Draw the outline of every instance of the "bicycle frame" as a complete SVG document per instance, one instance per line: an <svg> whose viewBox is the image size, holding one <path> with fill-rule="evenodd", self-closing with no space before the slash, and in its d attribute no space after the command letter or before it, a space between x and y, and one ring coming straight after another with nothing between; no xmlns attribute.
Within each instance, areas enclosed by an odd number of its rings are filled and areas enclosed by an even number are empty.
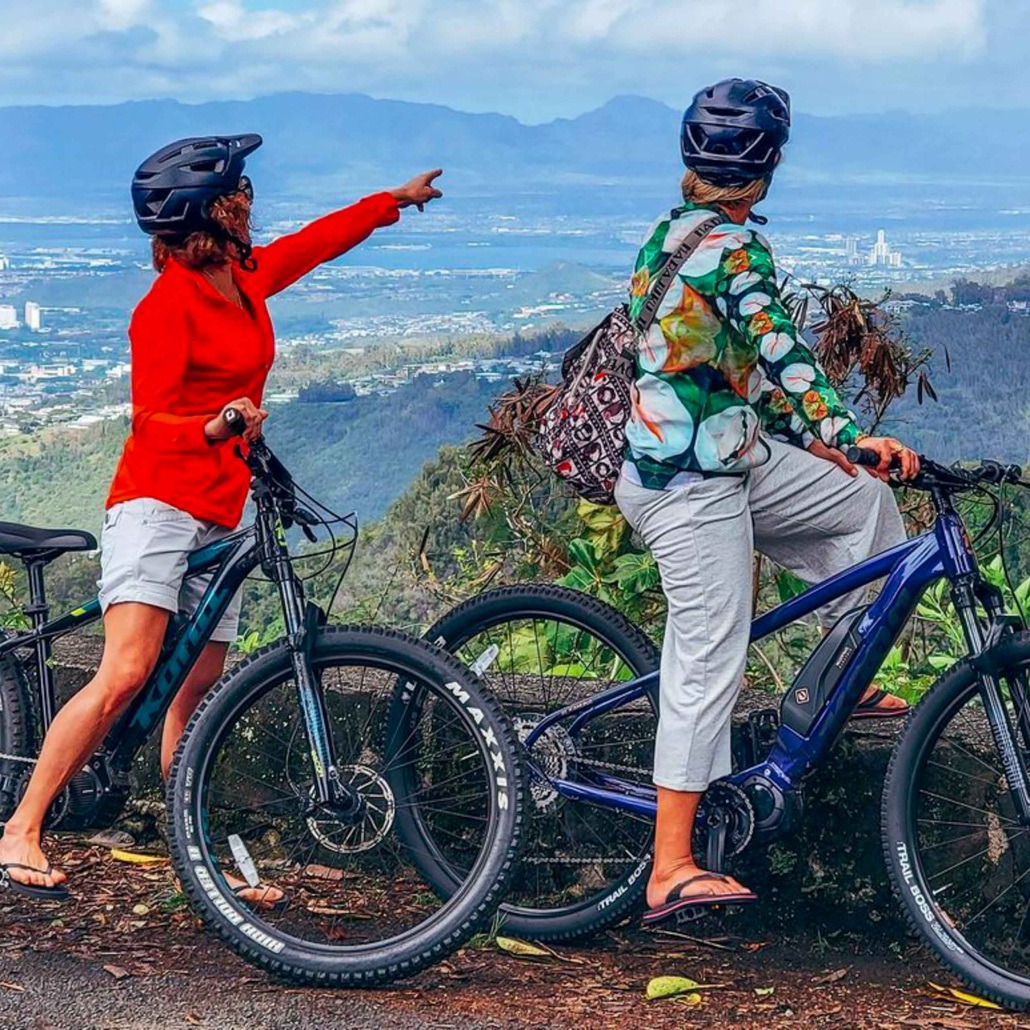
<svg viewBox="0 0 1030 1030"><path fill-rule="evenodd" d="M886 577L881 593L865 611L858 624L859 647L805 737L781 724L770 752L760 764L732 774L727 780L738 786L758 776L789 796L805 777L825 761L853 711L895 643L924 591L935 581L946 577L964 600L960 610L971 653L981 653L987 636L984 627L972 611L979 575L966 530L958 514L947 503L931 530L812 587L752 622L751 641L757 641L812 613L828 602ZM568 732L574 737L586 722L657 691L659 674L655 672L608 689L550 714L535 726L524 742L528 754L539 737L557 723L572 717ZM655 788L598 775L596 784L548 777L549 784L564 797L652 817L657 813ZM1012 792L1022 810L1021 817L1030 823L1030 790L1020 762L1010 772ZM988 675L980 675L986 707L997 697L997 683ZM1002 707L998 721L1008 723ZM1009 725L1007 746L1013 744Z"/></svg>
<svg viewBox="0 0 1030 1030"><path fill-rule="evenodd" d="M133 757L160 721L244 579L258 564L260 553L255 526L198 549L189 556L187 575L192 577L214 571L214 575L196 611L189 620L171 618L161 656L147 684L108 736L103 749L113 756L116 752L122 760L118 764L127 768ZM48 619L48 609L41 591L33 589L33 602L29 610L34 625L32 629L0 639L0 657L20 649L31 648L35 651L44 731L48 729L56 707L53 673L50 661L50 645L52 641L100 620L101 608L97 598L53 620Z"/></svg>
<svg viewBox="0 0 1030 1030"><path fill-rule="evenodd" d="M322 619L321 610L305 601L302 586L294 574L285 535L281 499L269 477L273 464L281 469L268 449L252 444L249 456L255 476L251 487L258 511L254 524L192 552L188 557L187 577L214 573L196 610L187 618L171 617L160 657L147 683L112 728L94 760L94 769L106 768L115 777L123 780L136 754L157 727L244 580L260 564L277 587L284 614L286 643L289 647L312 761L317 801L348 805L355 801L337 776L335 753L327 725L324 702L309 660L315 630ZM53 640L99 620L102 612L97 598L51 621L43 583L43 568L57 554L49 553L28 558L31 630L0 639L0 657L28 647L35 652L43 730L48 731L56 706L50 647Z"/></svg>

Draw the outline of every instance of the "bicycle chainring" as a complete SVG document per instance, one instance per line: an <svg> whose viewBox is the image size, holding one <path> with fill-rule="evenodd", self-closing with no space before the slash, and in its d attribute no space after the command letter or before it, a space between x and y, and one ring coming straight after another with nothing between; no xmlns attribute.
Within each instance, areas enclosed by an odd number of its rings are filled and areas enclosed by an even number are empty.
<svg viewBox="0 0 1030 1030"><path fill-rule="evenodd" d="M701 801L694 824L693 844L696 855L705 855L708 834L716 824L724 824L726 829L725 842L725 857L729 858L740 854L752 840L755 827L755 812L750 800L743 790L728 781L718 780L710 784Z"/></svg>

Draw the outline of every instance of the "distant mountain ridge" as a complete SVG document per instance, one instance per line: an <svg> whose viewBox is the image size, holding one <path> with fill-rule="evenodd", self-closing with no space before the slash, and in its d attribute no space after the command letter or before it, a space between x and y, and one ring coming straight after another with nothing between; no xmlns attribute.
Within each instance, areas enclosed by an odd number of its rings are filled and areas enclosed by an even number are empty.
<svg viewBox="0 0 1030 1030"><path fill-rule="evenodd" d="M662 102L624 95L580 116L531 126L505 115L465 113L440 105L373 98L362 94L331 95L288 92L242 101L222 101L190 105L171 100L138 101L109 106L0 107L0 199L46 199L81 208L84 201L124 204L127 181L138 161L157 146L175 137L212 132L259 131L266 137L266 147L255 159L262 189L275 198L311 197L342 189L364 190L437 163L446 167L450 186L481 195L505 189L553 193L610 188L666 193L681 169L677 144L680 114ZM784 175L788 183L865 182L882 176L897 181L985 183L1025 182L1025 156L1030 150L1030 119L1022 112L980 111L925 115L898 113L828 117L797 114Z"/></svg>

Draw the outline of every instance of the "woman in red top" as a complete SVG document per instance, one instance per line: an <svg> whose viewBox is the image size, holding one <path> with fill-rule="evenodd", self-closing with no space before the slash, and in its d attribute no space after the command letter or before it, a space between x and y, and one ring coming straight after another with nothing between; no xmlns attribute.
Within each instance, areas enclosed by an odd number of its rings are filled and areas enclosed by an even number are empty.
<svg viewBox="0 0 1030 1030"><path fill-rule="evenodd" d="M243 171L245 158L262 143L259 135L184 139L162 149L141 165L132 184L138 225L153 238L154 264L160 274L133 314L131 328L133 424L111 486L101 544L100 600L104 611L105 648L97 675L59 711L50 728L26 792L0 838L0 863L13 890L50 899L67 896L64 873L52 867L41 849L42 824L52 800L85 762L147 679L157 660L171 612L197 604L206 584L183 580L189 551L232 531L239 523L248 493L248 471L234 455L224 411L231 407L244 413L246 441L259 435L267 412L261 408L263 389L274 355L274 334L265 301L319 265L355 247L377 228L397 221L401 207L424 204L442 195L432 184L441 171L425 173L397 189L372 195L263 247L251 247L249 223L253 190ZM236 637L237 606L222 620L166 715L161 746L162 770L167 774L178 739L196 705L221 674L229 643ZM271 904L283 896L275 887L250 888L238 880L238 894L254 903Z"/></svg>

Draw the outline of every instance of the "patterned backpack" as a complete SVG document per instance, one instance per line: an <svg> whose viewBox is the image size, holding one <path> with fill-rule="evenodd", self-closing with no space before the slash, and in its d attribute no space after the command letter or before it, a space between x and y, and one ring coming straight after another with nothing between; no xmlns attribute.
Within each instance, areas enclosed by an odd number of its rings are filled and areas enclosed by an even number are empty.
<svg viewBox="0 0 1030 1030"><path fill-rule="evenodd" d="M614 490L624 458L627 424L631 411L631 392L636 376L636 361L640 341L651 328L659 308L678 271L713 228L725 221L723 217L715 214L695 227L663 266L635 323L631 319L626 305L619 306L565 354L562 365L562 381L542 417L535 447L547 466L587 500L601 505L614 505Z"/></svg>

